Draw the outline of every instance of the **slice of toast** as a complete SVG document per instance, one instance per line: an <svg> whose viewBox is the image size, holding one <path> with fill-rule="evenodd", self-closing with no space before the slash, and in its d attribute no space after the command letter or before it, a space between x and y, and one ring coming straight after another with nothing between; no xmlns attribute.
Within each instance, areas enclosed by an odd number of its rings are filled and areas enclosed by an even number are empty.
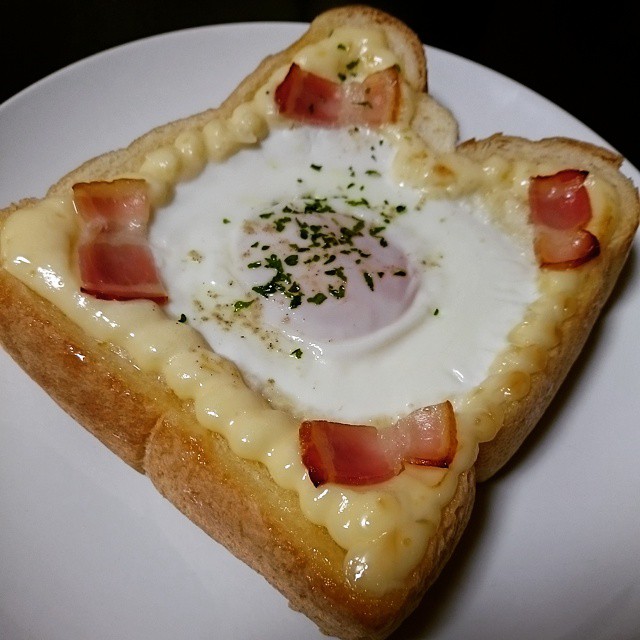
<svg viewBox="0 0 640 640"><path fill-rule="evenodd" d="M508 227L518 215L517 229L528 228L526 201L522 186L538 173L566 169L589 171L594 214L589 228L599 240L600 256L572 270L540 272L540 300L533 303L478 387L456 400L460 451L441 484L444 499L422 544L420 556L398 580L373 592L353 584L345 570L345 551L325 525L313 523L295 483L277 475L262 461L243 457L225 435L202 423L196 399L182 393L154 366L141 365L124 344L94 334L32 280L15 269L12 253L20 229L13 212L43 212L38 201L25 201L4 210L0 219L3 264L0 273L0 338L5 349L68 413L135 469L147 475L160 492L206 532L255 569L286 596L292 606L312 619L326 633L342 638L383 638L389 635L417 605L451 555L471 516L476 480L490 477L510 458L543 413L576 358L625 261L638 221L637 190L619 171L621 158L591 145L560 139L532 142L499 135L458 145L455 117L427 94L427 69L422 44L405 25L385 13L358 5L329 11L316 18L302 38L287 49L266 59L218 108L155 129L125 148L89 161L53 185L44 203L67 201L74 183L144 175L160 204L170 200L173 183L180 178L197 178L207 161L222 162L234 151L225 147L224 125L231 120L237 133L236 148L255 147L268 132L261 119L248 118L243 106L263 95L262 88L310 46L326 41L337 29L347 27L381 33L403 77L403 102L413 106L401 115L403 126L428 150L444 178L435 186L429 182L424 189L447 194L460 181L487 198L496 191L512 202L497 222ZM235 376L235 367L215 357L210 363ZM176 322L172 339L180 340L188 328Z"/></svg>

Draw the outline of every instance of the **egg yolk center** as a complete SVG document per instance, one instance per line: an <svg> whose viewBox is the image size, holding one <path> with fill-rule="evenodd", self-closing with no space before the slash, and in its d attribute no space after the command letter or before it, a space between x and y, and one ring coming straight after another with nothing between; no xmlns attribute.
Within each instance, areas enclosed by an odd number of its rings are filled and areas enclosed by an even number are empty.
<svg viewBox="0 0 640 640"><path fill-rule="evenodd" d="M291 337L307 341L338 341L358 338L375 332L394 323L408 310L417 292L417 279L406 254L386 236L384 227L375 227L356 216L344 213L297 211L290 207L283 207L278 214L265 213L244 222L239 242L239 275L261 302L264 322L280 329Z"/></svg>

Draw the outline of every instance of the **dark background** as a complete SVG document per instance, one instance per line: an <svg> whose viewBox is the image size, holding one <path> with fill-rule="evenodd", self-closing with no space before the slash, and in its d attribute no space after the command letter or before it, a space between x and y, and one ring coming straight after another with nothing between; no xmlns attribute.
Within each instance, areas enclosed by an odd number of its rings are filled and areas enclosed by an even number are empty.
<svg viewBox="0 0 640 640"><path fill-rule="evenodd" d="M400 0L367 3L393 13L414 29L426 44L460 55L498 71L534 90L574 115L640 168L640 100L637 96L640 79L640 43L635 16L621 3L592 4L590 10L584 2L469 3L466 7L458 2L428 4ZM56 70L102 50L149 36L202 25L249 21L284 21L307 22L324 9L347 3L327 0L272 0L232 2L181 0L161 4L150 0L61 0L35 9L33 3L12 4L12 14L3 15L1 44L4 63L0 102Z"/></svg>

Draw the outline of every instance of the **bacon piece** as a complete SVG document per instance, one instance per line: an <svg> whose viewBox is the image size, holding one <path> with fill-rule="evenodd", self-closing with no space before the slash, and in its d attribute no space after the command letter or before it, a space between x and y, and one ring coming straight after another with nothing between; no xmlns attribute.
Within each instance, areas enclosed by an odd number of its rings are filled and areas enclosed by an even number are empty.
<svg viewBox="0 0 640 640"><path fill-rule="evenodd" d="M556 229L574 229L586 226L592 217L591 206L588 192L584 184L588 172L570 169L546 176L537 176L530 181L529 198L534 224L539 224Z"/></svg>
<svg viewBox="0 0 640 640"><path fill-rule="evenodd" d="M276 88L275 99L279 112L287 117L313 124L337 124L341 105L341 89L339 84L304 70L298 65L293 63L282 83Z"/></svg>
<svg viewBox="0 0 640 640"><path fill-rule="evenodd" d="M389 452L383 439L378 436L378 429L372 426L343 424L329 421L315 420L303 422L298 433L302 451L302 459L309 472L310 479L316 487L329 481L350 485L364 485L378 483L397 475L401 469L401 462L398 457Z"/></svg>
<svg viewBox="0 0 640 640"><path fill-rule="evenodd" d="M120 179L112 181L98 181L87 183L78 183L73 186L74 205L81 221L81 228L78 251L82 291L98 298L115 300L150 299L162 305L168 300L167 293L161 281L148 241L147 233L150 211L147 182L140 179Z"/></svg>
<svg viewBox="0 0 640 640"><path fill-rule="evenodd" d="M584 184L588 172L574 169L566 169L551 175L533 177L530 182L529 191L529 201L531 212L531 220L535 227L534 247L540 266L559 270L575 268L598 256L600 252L600 245L597 237L585 229L592 217L592 210L588 192Z"/></svg>
<svg viewBox="0 0 640 640"><path fill-rule="evenodd" d="M414 411L408 416L398 421L396 427L399 431L401 437L405 439L403 460L407 463L425 466L446 467L452 462L457 447L456 426L455 415L451 403L448 401L434 405L431 405Z"/></svg>
<svg viewBox="0 0 640 640"><path fill-rule="evenodd" d="M534 245L539 262L542 267L558 269L568 269L577 267L598 256L600 252L600 245L597 237L587 230L578 229L559 230L541 226L536 229Z"/></svg>
<svg viewBox="0 0 640 640"><path fill-rule="evenodd" d="M447 468L452 461L457 448L456 423L452 405L447 401L443 403L417 410L390 427L379 430L373 426L345 424L321 420L304 421L300 426L299 437L303 463L308 470L311 481L316 487L328 482L359 486L379 483L398 475L406 464L413 464Z"/></svg>
<svg viewBox="0 0 640 640"><path fill-rule="evenodd" d="M302 69L299 65L293 63L282 83L276 88L275 99L279 112L286 117L309 124L327 127L353 125L378 126L396 120L399 112L401 91L399 71L395 66L371 74L362 82L354 81L342 83L337 83Z"/></svg>

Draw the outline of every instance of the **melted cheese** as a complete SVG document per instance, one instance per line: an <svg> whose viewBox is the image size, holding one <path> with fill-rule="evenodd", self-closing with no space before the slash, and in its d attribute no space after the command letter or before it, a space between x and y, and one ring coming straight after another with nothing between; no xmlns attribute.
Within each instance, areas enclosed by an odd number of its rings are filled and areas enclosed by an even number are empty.
<svg viewBox="0 0 640 640"><path fill-rule="evenodd" d="M481 167L454 155L437 157L407 130L396 126L385 131L386 139L398 148L393 165L400 183L424 196L451 198L425 211L434 218L446 215L447 225L433 225L433 246L412 246L426 260L442 242L451 253L446 234L469 237L496 250L494 264L485 256L455 257L433 290L437 291L422 309L426 333L418 335L434 361L450 351L432 343L447 339L439 333L453 309L471 318L452 322L462 342L445 355L447 385L438 379L438 367L426 362L414 375L421 387L427 378L438 393L419 397L418 403L432 402L440 392L452 396L458 422L459 450L449 471L411 468L386 483L359 490L336 486L313 487L300 460L297 441L298 419L289 411L272 406L243 380L243 375L258 386L276 362L283 363L282 353L247 373L245 353L233 340L228 355L241 354L239 366L212 350L199 331L151 303L142 301L123 303L96 300L81 293L73 257L77 226L70 197L50 198L11 215L2 233L3 266L42 296L51 301L92 337L120 346L135 365L160 375L181 399L192 400L200 424L225 436L236 455L264 463L278 485L297 491L304 515L324 528L345 551L345 577L354 585L377 595L402 584L409 571L419 562L446 506L455 492L459 475L474 464L478 443L492 438L500 427L506 404L528 393L530 376L544 367L546 350L555 343L558 324L572 312L565 300L580 287L579 273L538 273L536 289L526 239L524 182L517 177L523 169L493 158ZM174 144L150 153L138 173L152 185L159 224L153 231L159 249L163 232L170 235L172 222L159 222L165 212L184 210L208 192L199 192L201 178L224 171L225 163L208 169L189 189L181 187L174 203L168 204L176 180L200 174L208 162L220 162L251 146L273 132L275 142L290 134L282 131L271 100L272 89L287 71L283 68L248 102L237 109L229 119L214 118L201 129L181 133ZM358 68L364 73L396 62L379 33L343 29L329 39L302 51L297 58L305 67L327 74L339 72L355 53L364 63ZM332 402L304 397L308 412L330 405L333 414L362 419L373 395L364 391L353 410L344 396ZM305 387L292 382L299 370L288 357L275 386L285 396L298 394ZM464 386L450 376L465 350L483 349L483 356L459 366L470 369ZM456 287L463 287L458 270L470 278L479 268L467 306L455 299ZM495 308L497 323L491 329L491 315L479 322L477 335L471 336L477 319L473 309L486 303ZM495 281L507 265L517 272L485 300L486 283ZM382 404L374 412L393 414L417 401L409 393L394 404ZM384 388L407 354L407 349L385 362ZM183 256L194 248L193 257L208 250L190 235L176 250ZM511 233L512 242L485 222L488 211ZM193 294L191 299L175 297L175 315L192 303ZM216 351L225 349L225 341L212 336ZM442 317L433 317L434 304L442 307ZM356 356L358 350L350 344L345 353ZM410 236L414 229L410 224L400 235ZM525 177L541 168L525 167ZM315 381L327 393L327 381ZM460 227L472 220L470 233ZM179 278L166 266L169 279ZM239 153L232 162L243 162ZM509 302L502 308L503 294Z"/></svg>

